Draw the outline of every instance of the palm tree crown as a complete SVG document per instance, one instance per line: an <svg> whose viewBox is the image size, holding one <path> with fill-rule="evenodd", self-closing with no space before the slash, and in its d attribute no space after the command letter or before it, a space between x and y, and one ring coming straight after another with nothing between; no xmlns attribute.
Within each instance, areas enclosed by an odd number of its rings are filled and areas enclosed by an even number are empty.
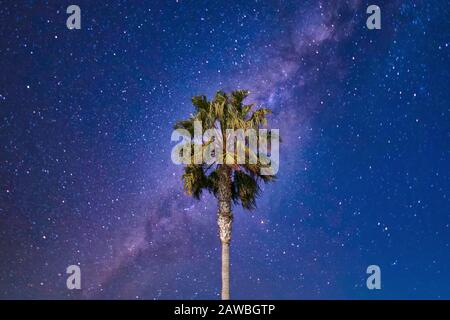
<svg viewBox="0 0 450 320"><path fill-rule="evenodd" d="M261 174L262 163L261 158L265 155L259 155L247 145L242 146L248 159L250 153L258 158L255 164L248 163L239 164L227 165L226 161L230 158L236 159L239 145L232 154L226 149L226 129L258 129L267 127L267 115L271 113L271 109L259 108L253 111L254 104L244 104L244 100L250 93L246 90L237 90L227 94L219 90L212 101L208 101L205 95L192 97L192 102L195 108L195 113L191 115L189 119L176 122L175 128L188 130L190 134L194 136L194 121L201 121L204 130L211 129L218 130L220 137L224 137L223 142L223 164L214 163L209 165L204 163L195 165L194 161L184 167L183 179L185 192L199 200L204 189L210 192L216 196L219 188L219 170L221 166L228 166L231 172L231 196L235 205L240 205L244 208L250 210L256 208L256 199L260 191L260 182L268 182L274 180L275 175L265 175ZM201 153L209 145L211 141L202 142ZM268 132L269 138L274 133ZM193 151L191 157L195 156Z"/></svg>

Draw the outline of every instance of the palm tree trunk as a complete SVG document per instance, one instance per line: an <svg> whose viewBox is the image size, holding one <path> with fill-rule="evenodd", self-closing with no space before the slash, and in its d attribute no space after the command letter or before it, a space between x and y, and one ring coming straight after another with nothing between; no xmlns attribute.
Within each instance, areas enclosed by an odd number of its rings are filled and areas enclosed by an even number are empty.
<svg viewBox="0 0 450 320"><path fill-rule="evenodd" d="M221 296L222 300L229 300L230 298L229 282L230 278L229 265L230 264L229 257L229 252L230 244L228 243L222 242L222 289Z"/></svg>
<svg viewBox="0 0 450 320"><path fill-rule="evenodd" d="M221 294L222 300L229 300L230 298L229 282L230 278L230 258L229 251L230 253L231 230L232 222L233 218L231 210L231 171L227 166L223 165L218 171L219 175L218 198L219 202L218 207L218 214L217 221L219 229L219 236L221 241L222 247L222 290Z"/></svg>

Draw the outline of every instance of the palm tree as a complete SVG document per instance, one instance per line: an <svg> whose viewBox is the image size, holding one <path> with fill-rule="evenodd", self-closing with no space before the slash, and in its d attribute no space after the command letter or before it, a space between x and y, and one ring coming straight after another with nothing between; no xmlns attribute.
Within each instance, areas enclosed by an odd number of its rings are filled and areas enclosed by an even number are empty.
<svg viewBox="0 0 450 320"><path fill-rule="evenodd" d="M245 98L249 95L249 91L243 90L237 90L227 94L219 90L212 101L208 101L206 96L193 96L192 101L195 108L195 113L190 115L190 119L176 122L175 129L183 129L194 135L195 122L199 121L202 125L203 134L206 130L211 129L218 133L216 139L220 140L223 150L212 151L218 158L212 163L196 163L192 161L185 165L182 178L185 192L199 200L203 190L207 190L218 199L218 209L217 220L222 249L222 289L221 296L224 301L230 299L229 278L231 229L233 219L232 204L241 205L244 209L251 210L256 207L256 199L260 191L260 182L268 182L274 180L275 174L261 174L263 159L264 155L259 155L250 146L248 141L240 145L241 150L245 150L246 162L241 164L228 160L232 159L237 160L239 146L232 152L226 148L226 140L231 138L226 129L252 129L257 130L267 127L267 121L266 117L271 111L265 107L253 111L254 104L244 104ZM194 160L197 151L202 153L214 140L214 138L207 141L192 141L190 150L194 150L187 156ZM197 150L193 147L195 143L201 146ZM256 161L247 161L252 155ZM268 130L268 136L275 135Z"/></svg>

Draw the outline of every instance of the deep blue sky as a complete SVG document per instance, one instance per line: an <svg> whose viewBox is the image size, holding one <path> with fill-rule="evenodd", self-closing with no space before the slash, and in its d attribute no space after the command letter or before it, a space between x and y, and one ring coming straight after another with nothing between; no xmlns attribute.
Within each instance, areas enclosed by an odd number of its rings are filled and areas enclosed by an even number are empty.
<svg viewBox="0 0 450 320"><path fill-rule="evenodd" d="M210 195L197 202L182 193L181 168L170 161L170 134L175 121L189 116L191 95L241 88L252 90L251 100L274 109L271 126L279 129L283 138L278 182L266 186L255 211L247 213L236 207L231 252L231 290L233 298L305 299L450 298L449 133L450 8L447 1L216 1L80 1L83 29L69 31L66 27L68 1L0 1L0 298L68 298L217 299L220 287L220 254L215 219L216 203ZM82 292L67 291L65 268L72 264L80 264L82 275ZM365 287L367 265L378 264L382 272L382 291L370 291ZM381 6L382 30L370 31L365 27L367 5L374 4Z"/></svg>

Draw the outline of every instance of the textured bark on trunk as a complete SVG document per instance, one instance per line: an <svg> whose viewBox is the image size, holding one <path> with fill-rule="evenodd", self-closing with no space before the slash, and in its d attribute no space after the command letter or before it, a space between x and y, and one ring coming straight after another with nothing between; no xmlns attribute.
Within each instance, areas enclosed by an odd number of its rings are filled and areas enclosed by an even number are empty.
<svg viewBox="0 0 450 320"><path fill-rule="evenodd" d="M230 299L229 280L230 282L229 265L230 264L229 257L229 252L230 244L228 243L222 242L222 289L221 296L222 300L228 300Z"/></svg>
<svg viewBox="0 0 450 320"><path fill-rule="evenodd" d="M222 166L219 170L218 202L218 215L217 219L219 230L219 235L222 246L222 264L221 262L222 270L222 290L221 294L222 300L229 300L230 298L229 282L230 278L230 258L229 254L231 237L231 229L233 217L231 210L231 169L226 166Z"/></svg>

